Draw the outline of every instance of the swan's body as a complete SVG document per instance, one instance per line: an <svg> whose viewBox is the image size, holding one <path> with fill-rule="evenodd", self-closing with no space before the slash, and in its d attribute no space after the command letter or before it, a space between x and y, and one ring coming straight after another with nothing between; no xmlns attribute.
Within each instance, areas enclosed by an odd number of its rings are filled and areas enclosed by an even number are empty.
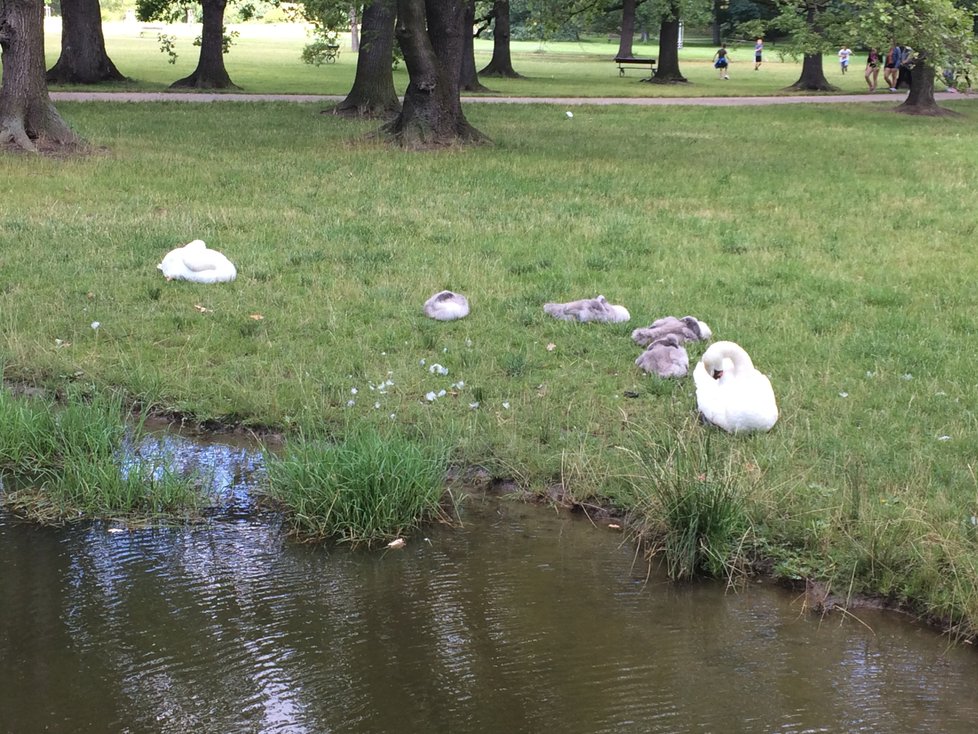
<svg viewBox="0 0 978 734"><path fill-rule="evenodd" d="M712 332L708 325L692 316L678 318L671 316L666 316L655 321L648 327L636 329L632 333L633 340L640 346L646 347L656 341L675 334L680 340L680 344L684 341L692 341L707 340L712 337Z"/></svg>
<svg viewBox="0 0 978 734"><path fill-rule="evenodd" d="M751 358L743 348L733 342L723 341L711 344L694 370L698 408L704 419L730 433L736 433L771 430L778 418L778 410L774 393L769 378L754 368Z"/></svg>
<svg viewBox="0 0 978 734"><path fill-rule="evenodd" d="M460 319L468 315L469 311L469 305L466 296L446 290L435 294L424 303L424 314L433 319L444 321Z"/></svg>
<svg viewBox="0 0 978 734"><path fill-rule="evenodd" d="M680 340L674 333L664 338L654 342L635 361L636 365L645 371L663 378L677 378L684 377L688 374L689 360L687 352Z"/></svg>
<svg viewBox="0 0 978 734"><path fill-rule="evenodd" d="M586 299L565 303L548 303L544 305L544 311L557 319L584 322L627 322L630 318L630 314L624 306L609 303L602 294L592 299Z"/></svg>
<svg viewBox="0 0 978 734"><path fill-rule="evenodd" d="M207 248L202 240L194 240L186 245L172 250L164 257L158 268L168 280L186 280L199 283L212 283L233 281L236 277L236 268L222 253Z"/></svg>

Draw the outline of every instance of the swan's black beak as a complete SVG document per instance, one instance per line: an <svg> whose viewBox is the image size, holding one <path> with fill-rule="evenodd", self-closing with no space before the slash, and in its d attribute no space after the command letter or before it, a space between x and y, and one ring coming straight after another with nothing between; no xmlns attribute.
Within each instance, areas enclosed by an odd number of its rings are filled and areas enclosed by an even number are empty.
<svg viewBox="0 0 978 734"><path fill-rule="evenodd" d="M712 374L713 379L717 380L721 378L723 374L723 370L714 370Z"/></svg>

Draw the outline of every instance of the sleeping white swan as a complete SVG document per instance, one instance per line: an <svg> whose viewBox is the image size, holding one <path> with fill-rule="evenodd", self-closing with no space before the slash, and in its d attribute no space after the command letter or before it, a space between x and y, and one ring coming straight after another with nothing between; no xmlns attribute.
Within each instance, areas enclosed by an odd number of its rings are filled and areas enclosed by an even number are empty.
<svg viewBox="0 0 978 734"><path fill-rule="evenodd" d="M423 309L426 316L436 320L447 321L463 318L469 314L469 304L467 299L464 295L447 290L443 290L435 294L425 302Z"/></svg>
<svg viewBox="0 0 978 734"><path fill-rule="evenodd" d="M208 249L202 240L194 240L186 245L172 250L164 257L158 268L168 280L186 280L199 283L213 283L233 281L236 277L236 268L223 254L215 250Z"/></svg>
<svg viewBox="0 0 978 734"><path fill-rule="evenodd" d="M778 418L778 410L774 393L769 378L754 368L751 358L745 350L734 342L722 341L713 344L706 350L693 372L699 410L705 420L731 433L771 430Z"/></svg>

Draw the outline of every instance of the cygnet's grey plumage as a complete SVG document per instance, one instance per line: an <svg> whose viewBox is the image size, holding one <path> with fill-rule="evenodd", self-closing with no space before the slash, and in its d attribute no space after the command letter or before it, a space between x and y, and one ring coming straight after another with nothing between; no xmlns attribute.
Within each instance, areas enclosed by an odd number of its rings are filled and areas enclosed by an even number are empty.
<svg viewBox="0 0 978 734"><path fill-rule="evenodd" d="M679 378L684 377L688 374L689 364L688 354L679 337L675 334L670 334L665 337L654 342L635 361L636 365L646 372L664 378Z"/></svg>
<svg viewBox="0 0 978 734"><path fill-rule="evenodd" d="M445 321L459 319L469 315L469 304L467 299L464 295L447 290L443 290L435 294L424 303L424 314L433 319Z"/></svg>
<svg viewBox="0 0 978 734"><path fill-rule="evenodd" d="M712 331L705 323L692 316L687 316L680 318L672 316L666 316L655 321L648 327L636 329L632 332L632 338L640 346L647 346L670 335L676 335L681 342L707 340L712 337Z"/></svg>
<svg viewBox="0 0 978 734"><path fill-rule="evenodd" d="M548 303L544 305L544 311L557 319L584 322L606 322L615 323L628 321L631 317L625 306L610 304L603 295L598 295L595 299L584 299L566 303Z"/></svg>

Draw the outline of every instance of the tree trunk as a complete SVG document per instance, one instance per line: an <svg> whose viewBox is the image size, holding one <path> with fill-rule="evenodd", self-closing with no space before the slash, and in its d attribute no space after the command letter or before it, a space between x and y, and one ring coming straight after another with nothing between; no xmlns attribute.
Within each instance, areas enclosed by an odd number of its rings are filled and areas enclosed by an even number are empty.
<svg viewBox="0 0 978 734"><path fill-rule="evenodd" d="M53 147L62 148L77 145L81 140L66 124L51 103L45 78L43 32L44 4L42 0L0 0L0 60L2 64L2 82L0 86L0 145L12 143L25 150L34 151Z"/></svg>
<svg viewBox="0 0 978 734"><path fill-rule="evenodd" d="M672 5L669 10L671 17L667 16L662 19L660 26L659 57L657 61L657 68L651 80L654 83L687 83L687 79L680 73L679 62L678 45L680 25L678 6Z"/></svg>
<svg viewBox="0 0 978 734"><path fill-rule="evenodd" d="M463 30L463 38L464 48L461 60L460 75L460 89L471 92L486 92L491 91L479 81L474 58L474 36L472 30L475 20L475 0L470 0L465 3Z"/></svg>
<svg viewBox="0 0 978 734"><path fill-rule="evenodd" d="M712 20L711 24L712 38L712 46L720 46L722 42L721 31L721 16L723 5L723 0L713 0L712 7Z"/></svg>
<svg viewBox="0 0 978 734"><path fill-rule="evenodd" d="M512 65L510 42L510 7L509 0L494 0L492 13L493 25L493 52L489 64L479 72L482 76L513 78L520 78L519 74L515 71Z"/></svg>
<svg viewBox="0 0 978 734"><path fill-rule="evenodd" d="M622 5L622 13L621 32L618 51L615 58L633 58L633 43L635 27L636 5L636 0L623 0Z"/></svg>
<svg viewBox="0 0 978 734"><path fill-rule="evenodd" d="M910 91L906 100L894 110L897 112L915 115L938 116L952 114L951 110L939 107L934 96L934 87L935 69L927 64L919 61L912 67Z"/></svg>
<svg viewBox="0 0 978 734"><path fill-rule="evenodd" d="M61 0L62 24L61 54L56 64L47 73L48 83L93 84L105 81L124 81L125 79L108 56L105 48L99 0Z"/></svg>
<svg viewBox="0 0 978 734"><path fill-rule="evenodd" d="M399 117L381 128L381 132L405 147L431 147L462 143L485 142L485 136L469 124L463 114L459 92L459 77L464 46L463 34L471 34L471 28L463 28L468 0L398 0L396 32L405 60L410 79Z"/></svg>
<svg viewBox="0 0 978 734"><path fill-rule="evenodd" d="M388 118L397 114L400 109L400 103L393 83L392 60L394 37L394 24L396 9L394 0L374 0L363 8L361 33L362 39L354 83L346 98L330 111L335 113L361 117L379 117Z"/></svg>
<svg viewBox="0 0 978 734"><path fill-rule="evenodd" d="M807 91L838 91L838 88L830 84L824 75L822 54L806 54L803 58L802 72L799 80L787 88L788 90Z"/></svg>
<svg viewBox="0 0 978 734"><path fill-rule="evenodd" d="M201 0L202 10L202 25L201 48L197 67L192 74L173 83L170 88L220 89L237 88L228 75L224 62L224 17L227 0Z"/></svg>
<svg viewBox="0 0 978 734"><path fill-rule="evenodd" d="M358 9L356 5L352 5L349 14L350 20L351 42L351 51L354 53L358 53L360 49L360 40L358 30Z"/></svg>

